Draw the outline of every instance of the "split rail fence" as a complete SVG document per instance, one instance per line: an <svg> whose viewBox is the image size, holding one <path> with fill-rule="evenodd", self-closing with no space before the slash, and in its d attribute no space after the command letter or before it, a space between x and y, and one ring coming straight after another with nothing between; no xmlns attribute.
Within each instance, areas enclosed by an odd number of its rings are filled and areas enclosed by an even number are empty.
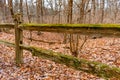
<svg viewBox="0 0 120 80"><path fill-rule="evenodd" d="M101 35L107 37L120 37L120 24L20 24L20 25L16 23L14 24L0 24L0 28L11 28L15 29L15 43L11 43L7 41L0 40L0 43L8 46L15 47L15 51L16 57L15 56L16 64L19 65L24 62L22 61L23 55L23 49L30 51L33 55L34 56L36 56L53 61L57 63L63 64L76 70L78 70L93 74L94 75L107 79L110 78L115 78L119 80L120 80L120 68L115 67L111 66L98 62L90 61L83 59L79 59L75 57L68 55L63 55L62 53L54 52L53 51L44 49L31 46L27 45L27 46L23 44L23 30L38 31L38 30L41 31L54 32L67 33L74 34L78 33L84 35L97 35L95 34Z"/></svg>

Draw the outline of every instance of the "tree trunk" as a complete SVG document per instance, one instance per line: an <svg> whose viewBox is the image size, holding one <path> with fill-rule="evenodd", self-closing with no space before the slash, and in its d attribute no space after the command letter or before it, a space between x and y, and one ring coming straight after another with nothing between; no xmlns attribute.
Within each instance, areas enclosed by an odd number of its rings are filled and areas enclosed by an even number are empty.
<svg viewBox="0 0 120 80"><path fill-rule="evenodd" d="M19 10L20 9L21 18L22 24L24 22L23 17L23 0L20 0Z"/></svg>
<svg viewBox="0 0 120 80"><path fill-rule="evenodd" d="M101 5L101 23L103 23L104 17L104 10L105 4L105 0L102 0Z"/></svg>
<svg viewBox="0 0 120 80"><path fill-rule="evenodd" d="M26 9L28 20L29 23L31 23L31 17L30 17L28 5L27 0L26 1Z"/></svg>

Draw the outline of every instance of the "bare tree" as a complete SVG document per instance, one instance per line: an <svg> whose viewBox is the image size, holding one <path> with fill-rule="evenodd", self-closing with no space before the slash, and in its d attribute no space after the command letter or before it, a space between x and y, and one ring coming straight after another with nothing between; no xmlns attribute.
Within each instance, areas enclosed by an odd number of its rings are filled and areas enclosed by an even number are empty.
<svg viewBox="0 0 120 80"><path fill-rule="evenodd" d="M7 18L8 11L6 10L8 10L7 7L6 0L0 0L0 8L2 20L2 22L7 22L8 21Z"/></svg>
<svg viewBox="0 0 120 80"><path fill-rule="evenodd" d="M105 0L101 0L101 21L99 22L103 23L104 17L104 10L105 4Z"/></svg>
<svg viewBox="0 0 120 80"><path fill-rule="evenodd" d="M78 35L74 34L70 34L70 50L73 56L77 57L78 55L78 44L79 42ZM73 0L69 0L68 3L68 14L67 21L70 25L72 23L72 19L73 11Z"/></svg>
<svg viewBox="0 0 120 80"><path fill-rule="evenodd" d="M59 11L58 23L61 23L61 10L62 4L62 0L59 0L59 6L58 13Z"/></svg>
<svg viewBox="0 0 120 80"><path fill-rule="evenodd" d="M29 0L26 0L26 10L29 23L31 23L31 17L29 12L28 1Z"/></svg>
<svg viewBox="0 0 120 80"><path fill-rule="evenodd" d="M23 19L23 0L20 0L20 5L19 6L21 17L21 21L24 22Z"/></svg>
<svg viewBox="0 0 120 80"><path fill-rule="evenodd" d="M36 7L37 14L36 18L37 16L37 23L43 23L43 0L36 0L37 1L36 4L37 9Z"/></svg>
<svg viewBox="0 0 120 80"><path fill-rule="evenodd" d="M14 17L13 4L13 0L8 0L9 10L10 10L11 16L14 22Z"/></svg>
<svg viewBox="0 0 120 80"><path fill-rule="evenodd" d="M17 13L19 9L19 0L14 0L14 6L13 4L14 10L14 12Z"/></svg>

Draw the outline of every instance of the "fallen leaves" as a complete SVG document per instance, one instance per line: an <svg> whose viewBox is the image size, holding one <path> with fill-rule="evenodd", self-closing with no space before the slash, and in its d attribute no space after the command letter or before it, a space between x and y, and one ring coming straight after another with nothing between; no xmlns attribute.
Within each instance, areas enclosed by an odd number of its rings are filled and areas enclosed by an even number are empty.
<svg viewBox="0 0 120 80"><path fill-rule="evenodd" d="M32 56L32 55L30 52L26 51L24 51L24 59L23 57L24 64L19 68L15 66L15 62L14 59L15 55L15 51L14 48L9 47L0 44L0 80L105 80L100 78L99 78L90 74L88 74L84 72L74 70L67 67L48 60L46 60ZM80 52L79 57L80 58L84 58L93 61L97 61L111 65L115 66L120 67L120 47L119 43L120 39L118 38L115 39L111 38L102 38L100 39L88 39L86 44L84 46ZM32 43L30 40L24 39L24 44L29 44L38 47L44 47L42 48L53 50L57 52L61 52L66 54L70 54L69 45L70 44L52 44L50 45L45 43L32 41ZM33 34L34 38L38 39L42 39L46 41L46 40L51 41L56 41L54 42L60 41L62 42L63 35L59 34L49 33L44 33L39 36L35 34L37 33L35 32L33 32ZM9 41L14 42L14 35L12 34L2 33L1 31L0 35L0 39L8 40ZM28 33L26 30L24 33L25 37L28 37ZM113 78L112 80L114 80Z"/></svg>

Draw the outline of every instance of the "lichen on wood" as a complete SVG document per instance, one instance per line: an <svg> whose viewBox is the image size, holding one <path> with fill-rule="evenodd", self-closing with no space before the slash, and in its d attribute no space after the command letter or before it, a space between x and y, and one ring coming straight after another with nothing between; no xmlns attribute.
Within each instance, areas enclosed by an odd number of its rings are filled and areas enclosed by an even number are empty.
<svg viewBox="0 0 120 80"><path fill-rule="evenodd" d="M109 79L107 78L115 78L119 80L120 78L120 68L115 67L111 66L98 62L90 61L83 59L79 59L75 57L69 55L65 55L61 53L50 51L52 50L41 49L43 48L38 48L31 46L20 45L21 47L22 48L29 51L34 55L32 56L36 56L41 58L46 59L53 61L57 63L63 64L76 70L84 71L85 72L90 73L99 77L105 78ZM0 39L0 43L6 44L6 45L15 47L15 44L4 41L1 41Z"/></svg>

